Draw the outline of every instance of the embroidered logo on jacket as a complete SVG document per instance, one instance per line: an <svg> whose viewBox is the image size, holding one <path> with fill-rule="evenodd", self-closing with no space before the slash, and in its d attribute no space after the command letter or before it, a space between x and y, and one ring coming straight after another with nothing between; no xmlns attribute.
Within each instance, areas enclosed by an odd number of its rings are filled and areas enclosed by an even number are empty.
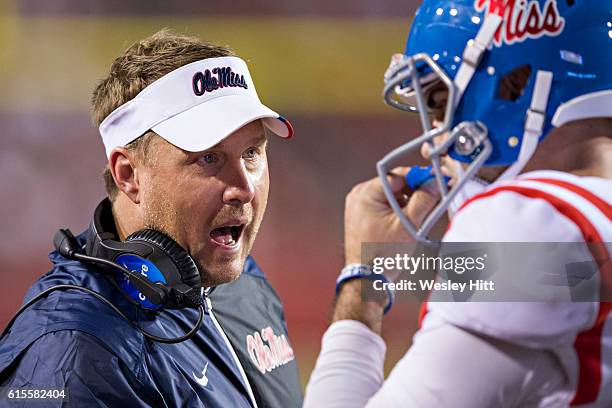
<svg viewBox="0 0 612 408"><path fill-rule="evenodd" d="M204 95L207 92L212 92L220 88L229 87L241 87L248 90L248 86L243 75L240 75L232 71L231 67L216 67L211 70L207 69L203 72L198 72L193 76L192 85L195 95L200 96Z"/></svg>
<svg viewBox="0 0 612 408"><path fill-rule="evenodd" d="M192 374L197 383L203 387L206 387L209 381L208 377L206 375L206 371L208 366L208 362L206 362L206 364L203 370L202 371L202 377L198 377L196 374L192 372Z"/></svg>
<svg viewBox="0 0 612 408"><path fill-rule="evenodd" d="M560 15L557 6L556 0L547 0L541 9L540 4L537 0L475 0L474 6L477 11L483 12L487 15L492 14L496 14L502 17L503 21L494 36L494 44L499 47L504 43L508 45L524 41L528 39L536 39L545 35L552 36L557 36L563 31L565 23L565 19Z"/></svg>
<svg viewBox="0 0 612 408"><path fill-rule="evenodd" d="M275 335L273 329L269 326L262 329L261 333L257 332L252 335L249 334L246 339L247 350L252 362L262 374L269 372L278 367L286 364L294 359L294 354L293 350L284 334L279 336Z"/></svg>

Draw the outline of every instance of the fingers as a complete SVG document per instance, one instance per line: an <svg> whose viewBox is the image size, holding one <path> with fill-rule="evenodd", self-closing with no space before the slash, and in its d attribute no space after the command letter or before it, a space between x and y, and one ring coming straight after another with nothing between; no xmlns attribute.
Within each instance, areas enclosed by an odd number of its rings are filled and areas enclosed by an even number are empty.
<svg viewBox="0 0 612 408"><path fill-rule="evenodd" d="M410 191L405 180L406 175L411 167L397 167L392 170L388 177L393 192L404 214L409 219L417 226L420 226L426 217L436 205L440 198L425 191L418 190L416 191ZM384 201L385 205L389 205L383 191L380 198ZM378 178L376 181L381 191L382 191L382 184Z"/></svg>
<svg viewBox="0 0 612 408"><path fill-rule="evenodd" d="M382 213L388 212L391 213L391 208L384 191L383 184L380 179L376 177L355 186L347 197L347 201L359 201L364 203L368 203ZM407 185L405 178L411 167L397 167L390 171L387 177L391 190L400 207L405 207L411 198L411 191Z"/></svg>
<svg viewBox="0 0 612 408"><path fill-rule="evenodd" d="M386 225L391 236L396 237L406 233L390 205L385 194L381 180L377 177L356 185L346 197L345 210L345 235L347 231L346 226L350 227L355 223L360 225L364 220L379 220L382 225ZM387 177L392 191L404 214L417 228L436 205L440 197L421 190L410 192L405 180L405 176L410 169L409 167L398 167L389 172ZM376 239L381 240L377 235Z"/></svg>
<svg viewBox="0 0 612 408"><path fill-rule="evenodd" d="M406 205L402 207L402 211L407 218L418 228L423 222L429 213L434 209L440 199L424 191L416 190L410 197Z"/></svg>
<svg viewBox="0 0 612 408"><path fill-rule="evenodd" d="M353 195L360 194L364 194L370 197L376 201L386 201L386 200L382 183L379 177L374 177L374 178L358 184L354 186L350 194ZM405 177L410 168L411 167L397 167L390 171L387 177L392 191L396 195L406 189L406 184Z"/></svg>
<svg viewBox="0 0 612 408"><path fill-rule="evenodd" d="M399 193L407 187L406 182L406 175L409 171L411 167L396 167L388 173L388 177L387 178L390 184L392 190L394 194ZM379 178L377 179L382 187Z"/></svg>
<svg viewBox="0 0 612 408"><path fill-rule="evenodd" d="M387 180L389 183L391 191L402 207L406 203L409 198L410 191L406 183L406 175L410 169L410 167L396 167L389 172L387 176ZM377 177L368 181L366 188L371 195L371 199L386 206L388 206L387 198L384 192L383 185L379 177Z"/></svg>

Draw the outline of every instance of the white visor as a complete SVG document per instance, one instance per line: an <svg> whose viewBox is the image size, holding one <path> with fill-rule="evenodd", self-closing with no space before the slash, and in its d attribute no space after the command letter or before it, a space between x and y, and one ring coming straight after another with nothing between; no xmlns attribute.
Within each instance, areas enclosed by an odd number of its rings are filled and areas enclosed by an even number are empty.
<svg viewBox="0 0 612 408"><path fill-rule="evenodd" d="M237 57L218 57L194 62L174 70L149 85L134 98L116 109L104 119L99 128L108 158L113 148L126 145L151 130L181 149L193 152L209 149L248 123L260 119L269 130L283 138L290 138L294 132L290 123L278 114L261 103L256 92L255 87L245 62Z"/></svg>

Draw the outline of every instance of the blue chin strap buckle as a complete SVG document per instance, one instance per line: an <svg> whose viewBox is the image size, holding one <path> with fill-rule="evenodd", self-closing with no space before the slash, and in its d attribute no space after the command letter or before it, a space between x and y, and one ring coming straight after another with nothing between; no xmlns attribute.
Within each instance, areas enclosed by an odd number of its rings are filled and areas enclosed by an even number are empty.
<svg viewBox="0 0 612 408"><path fill-rule="evenodd" d="M407 185L412 191L416 191L424 185L430 182L435 181L435 177L432 166L413 166L408 172L405 177ZM448 183L452 178L445 176L443 182Z"/></svg>

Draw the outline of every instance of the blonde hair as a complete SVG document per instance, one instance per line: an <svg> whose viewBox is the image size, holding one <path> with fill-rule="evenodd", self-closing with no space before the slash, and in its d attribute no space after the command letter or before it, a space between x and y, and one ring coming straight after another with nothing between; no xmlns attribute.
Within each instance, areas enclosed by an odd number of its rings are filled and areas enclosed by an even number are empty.
<svg viewBox="0 0 612 408"><path fill-rule="evenodd" d="M109 74L98 83L93 92L91 103L91 115L93 123L97 127L114 110L133 98L148 85L166 74L187 64L204 59L236 55L229 47L212 44L190 36L176 34L168 29L162 29L156 33L131 45L122 55L115 59L111 65ZM125 147L133 151L139 159L144 159L154 132L149 131ZM113 202L119 192L108 166L104 167L103 176L108 196Z"/></svg>

